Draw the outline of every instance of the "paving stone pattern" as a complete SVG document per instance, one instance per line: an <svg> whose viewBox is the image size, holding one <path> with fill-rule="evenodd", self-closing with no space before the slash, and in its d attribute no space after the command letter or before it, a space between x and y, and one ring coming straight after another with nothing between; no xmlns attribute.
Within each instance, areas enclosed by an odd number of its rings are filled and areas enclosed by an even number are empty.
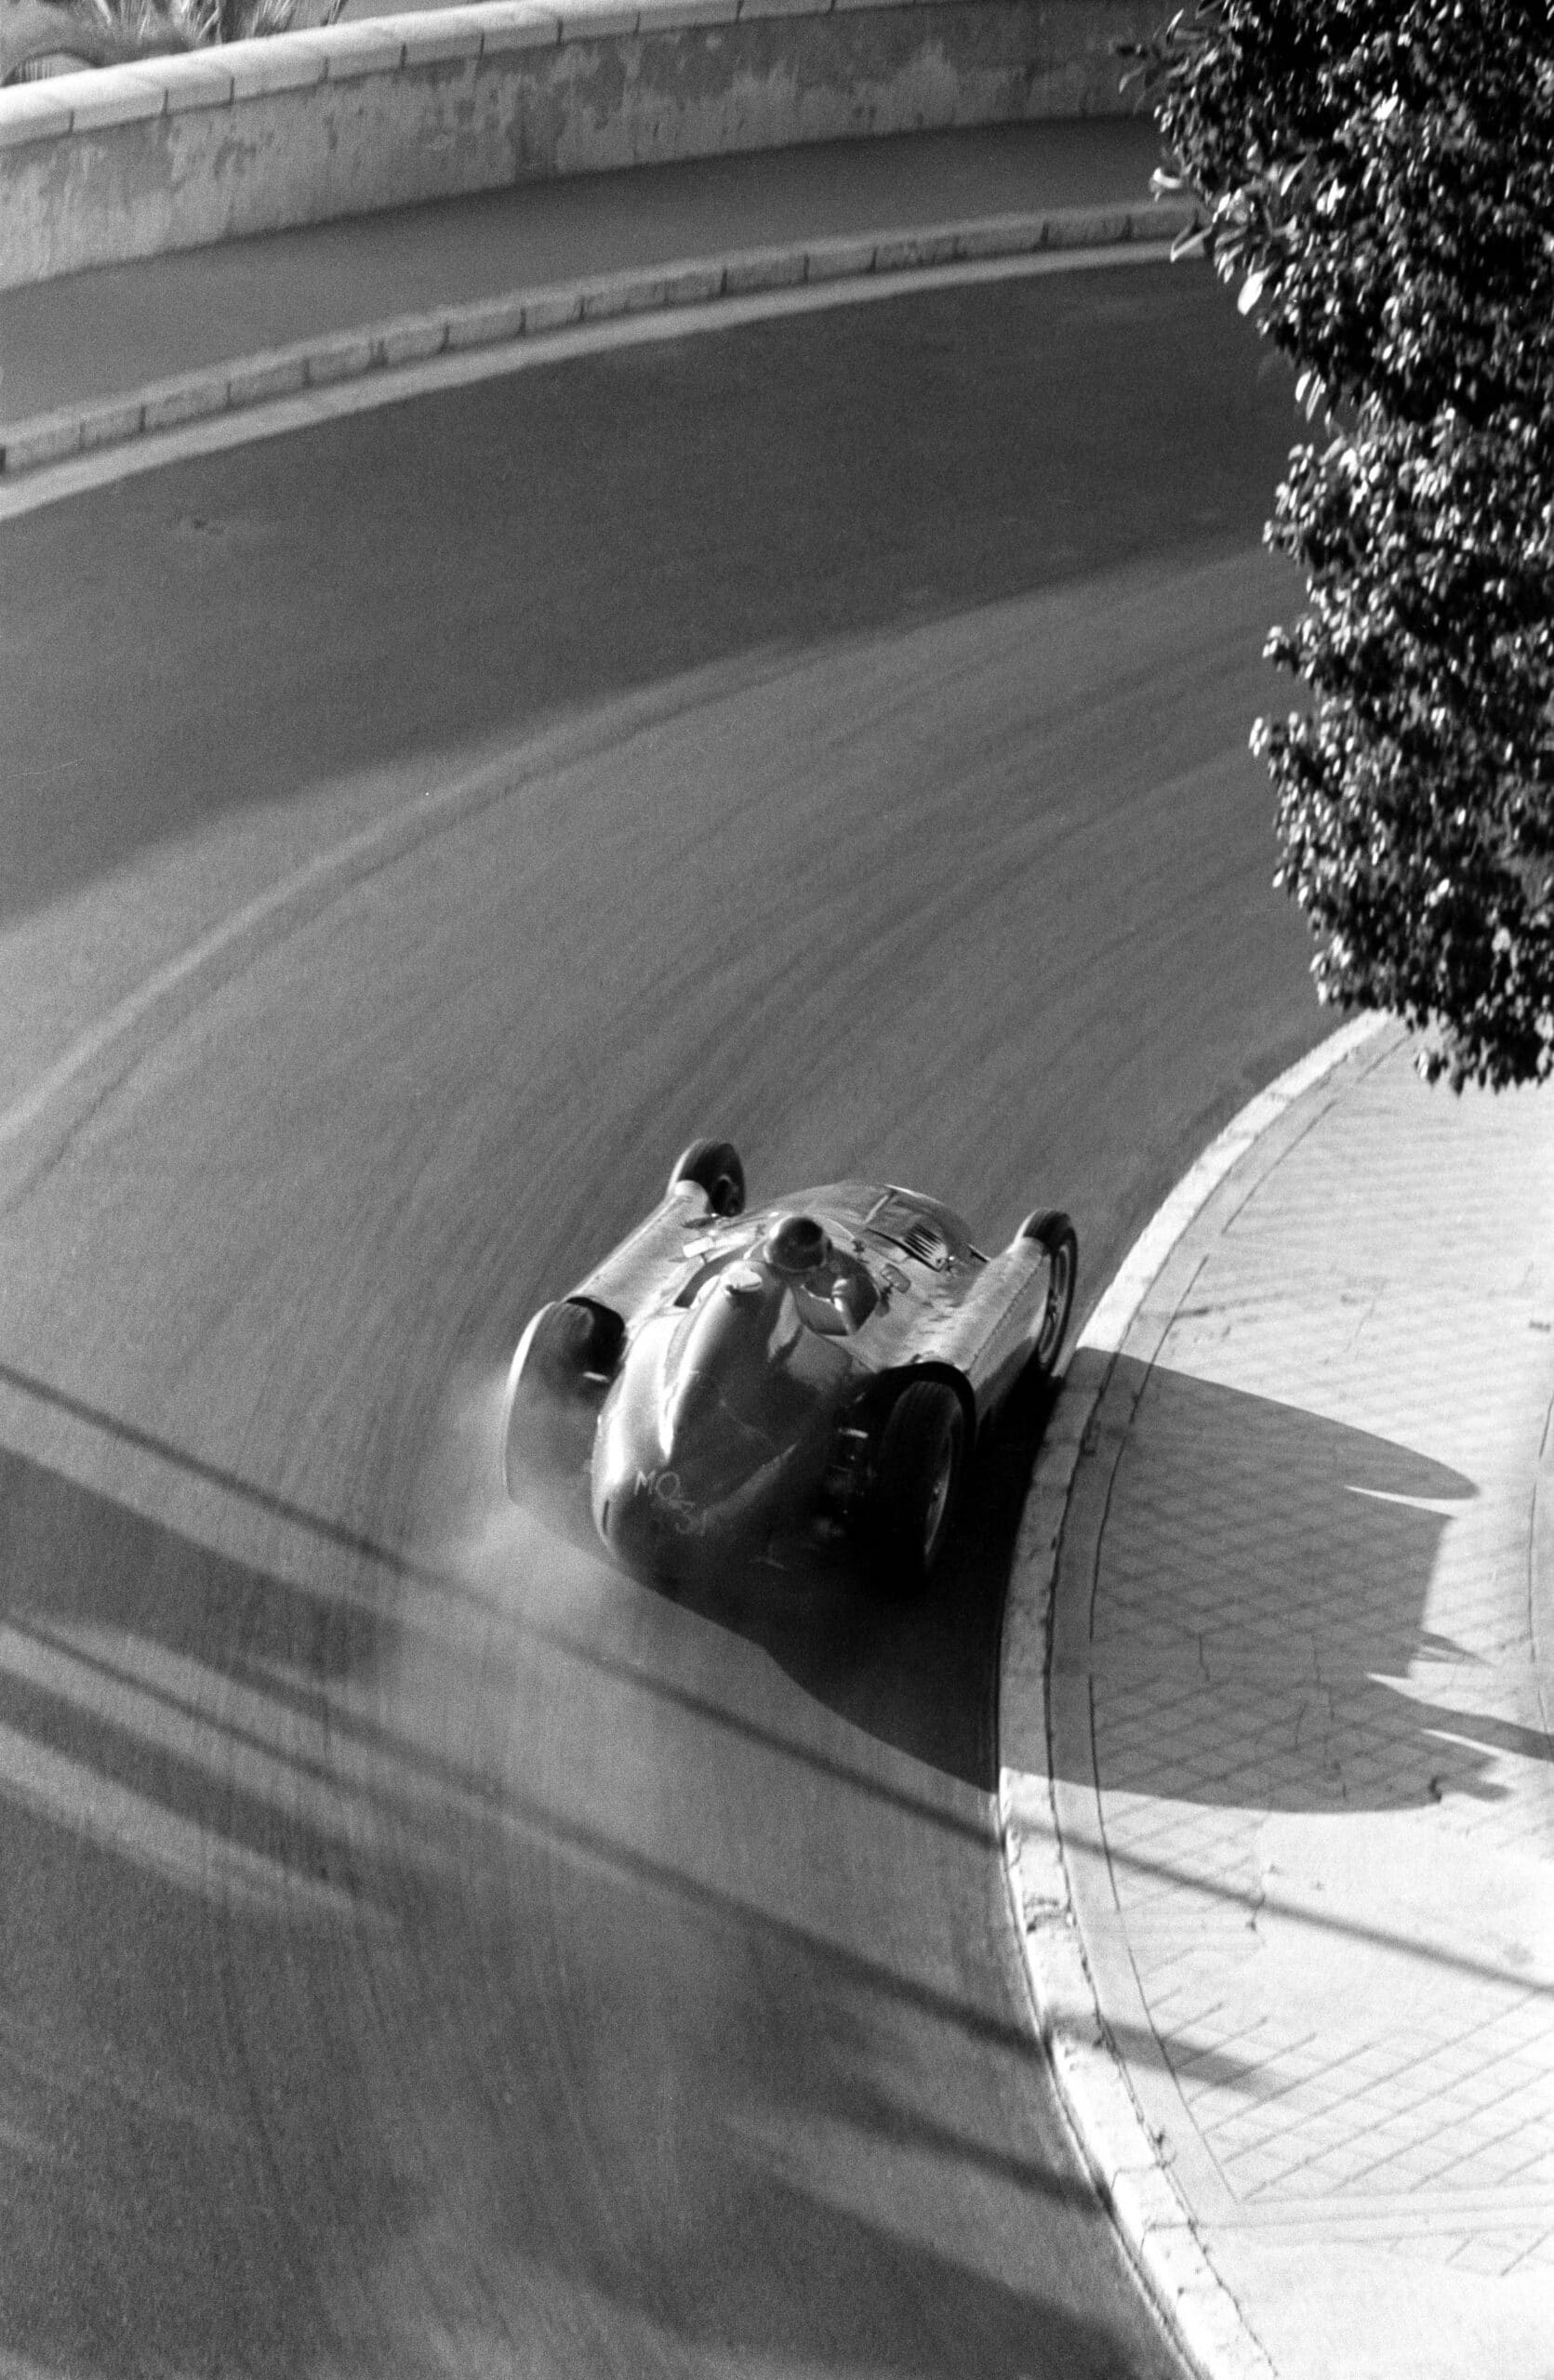
<svg viewBox="0 0 1554 2380"><path fill-rule="evenodd" d="M1349 1062L1252 1191L1233 1177L1176 1257L1175 1309L1122 1442L1099 1540L1088 1658L1094 1754L1112 1909L1079 1912L1121 1929L1153 2036L1126 2049L1178 2183L1214 2255L1215 2228L1349 2242L1469 2274L1547 2274L1547 2363L1554 2370L1554 1583L1547 1501L1554 1501L1554 1100L1429 1092L1393 1049ZM1383 2368L1375 2341L1356 2345L1356 2368Z"/></svg>

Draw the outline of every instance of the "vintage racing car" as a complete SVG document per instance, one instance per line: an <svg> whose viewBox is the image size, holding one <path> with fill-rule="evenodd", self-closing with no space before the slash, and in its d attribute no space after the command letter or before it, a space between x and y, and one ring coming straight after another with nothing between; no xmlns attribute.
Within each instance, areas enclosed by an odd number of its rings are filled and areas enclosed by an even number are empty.
<svg viewBox="0 0 1554 2380"><path fill-rule="evenodd" d="M868 1572L884 1588L906 1592L923 1581L941 1551L973 1444L1027 1368L1052 1369L1068 1327L1075 1288L1078 1242L1066 1214L1033 1212L1001 1254L984 1257L950 1209L903 1188L844 1183L803 1192L746 1213L744 1169L732 1144L701 1140L682 1154L660 1203L569 1295L533 1316L511 1360L502 1414L502 1460L509 1496L525 1502L544 1479L585 1476L595 1528L616 1559L637 1574L675 1578L737 1552L759 1554L809 1526L852 1536Z"/></svg>

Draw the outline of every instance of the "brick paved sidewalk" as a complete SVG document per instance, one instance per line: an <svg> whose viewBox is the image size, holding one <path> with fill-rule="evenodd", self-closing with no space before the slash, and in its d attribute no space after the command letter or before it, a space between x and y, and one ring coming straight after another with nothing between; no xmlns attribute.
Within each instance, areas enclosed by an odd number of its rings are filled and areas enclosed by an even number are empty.
<svg viewBox="0 0 1554 2380"><path fill-rule="evenodd" d="M1554 2358L1554 1097L1428 1092L1393 1033L1357 1051L1254 1143L1188 1229L1122 1342L1075 1467L1056 1581L1050 1718L1056 1802L1080 1936L1106 2028L1192 2229L1249 2331L1224 2368L1256 2369L1256 2341L1282 2380L1548 2380Z"/></svg>

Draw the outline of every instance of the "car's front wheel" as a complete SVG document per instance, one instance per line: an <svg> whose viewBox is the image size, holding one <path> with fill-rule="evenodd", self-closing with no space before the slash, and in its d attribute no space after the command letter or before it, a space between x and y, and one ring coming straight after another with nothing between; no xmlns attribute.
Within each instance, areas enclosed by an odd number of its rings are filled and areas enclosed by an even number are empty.
<svg viewBox="0 0 1554 2380"><path fill-rule="evenodd" d="M964 1412L955 1390L940 1380L912 1382L897 1395L882 1429L859 1533L863 1564L872 1582L884 1592L904 1596L923 1587L939 1557L950 1531L964 1465L967 1435Z"/></svg>
<svg viewBox="0 0 1554 2380"><path fill-rule="evenodd" d="M519 1342L510 1368L501 1417L502 1472L510 1499L523 1501L537 1468L554 1467L569 1450L569 1439L577 1435L573 1417L580 1407L591 1375L596 1383L608 1374L618 1355L623 1334L618 1316L583 1302L569 1300L546 1304L533 1318Z"/></svg>
<svg viewBox="0 0 1554 2380"><path fill-rule="evenodd" d="M1031 1368L1043 1376L1050 1374L1057 1359L1071 1315L1077 1278L1078 1254L1077 1236L1069 1215L1058 1210L1038 1210L1022 1223L1017 1238L1035 1241L1046 1250L1051 1264L1045 1302L1031 1350Z"/></svg>
<svg viewBox="0 0 1554 2380"><path fill-rule="evenodd" d="M746 1199L746 1180L741 1157L733 1144L704 1139L692 1143L679 1157L670 1177L670 1190L684 1182L695 1183L706 1192L713 1214L724 1219L742 1213Z"/></svg>

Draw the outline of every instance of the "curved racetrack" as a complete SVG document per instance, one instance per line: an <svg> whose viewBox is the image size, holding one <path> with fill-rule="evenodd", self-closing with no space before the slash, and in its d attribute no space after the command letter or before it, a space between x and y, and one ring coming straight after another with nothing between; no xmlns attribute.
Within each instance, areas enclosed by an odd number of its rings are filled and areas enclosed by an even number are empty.
<svg viewBox="0 0 1554 2380"><path fill-rule="evenodd" d="M742 1144L755 1193L850 1171L917 1183L996 1239L1038 1202L1073 1210L1093 1295L1156 1197L1248 1091L1319 1037L1301 931L1272 892L1267 800L1245 749L1265 625L1289 600L1256 540L1291 430L1289 397L1204 271L1142 268L899 299L533 372L137 478L5 530L0 1098L0 2367L30 2374L1160 2373L1171 2361L1083 2188L1031 2043L991 1823L996 1640L1032 1417L987 1460L951 1561L922 1605L887 1610L836 1578L764 1573L679 1600L629 1583L504 1509L491 1437L497 1381L517 1327L643 1210L683 1142L711 1130Z"/></svg>

